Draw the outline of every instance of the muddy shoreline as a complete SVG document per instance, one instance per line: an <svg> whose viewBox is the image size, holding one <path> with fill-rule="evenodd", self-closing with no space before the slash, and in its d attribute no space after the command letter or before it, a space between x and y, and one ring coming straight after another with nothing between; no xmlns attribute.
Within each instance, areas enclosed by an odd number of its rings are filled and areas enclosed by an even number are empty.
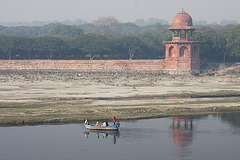
<svg viewBox="0 0 240 160"><path fill-rule="evenodd" d="M107 120L111 121L113 114L120 120L151 118L157 118L173 116L187 116L214 113L231 112L240 111L240 78L239 74L216 74L213 76L208 76L204 74L196 76L190 75L186 76L182 75L175 76L158 73L116 72L107 73L66 71L6 71L0 71L0 126L11 125L11 126L26 125L53 124L78 123L82 123L87 118L92 121L99 120Z"/></svg>

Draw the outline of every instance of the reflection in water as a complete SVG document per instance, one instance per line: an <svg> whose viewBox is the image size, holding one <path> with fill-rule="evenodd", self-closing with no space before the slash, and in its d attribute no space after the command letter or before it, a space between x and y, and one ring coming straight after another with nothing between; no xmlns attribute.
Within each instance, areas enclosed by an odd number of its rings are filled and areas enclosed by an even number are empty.
<svg viewBox="0 0 240 160"><path fill-rule="evenodd" d="M240 118L239 114L240 116L239 112L235 112L237 113L230 113L232 114L226 113L221 114L221 120L227 122L237 128L240 128Z"/></svg>
<svg viewBox="0 0 240 160"><path fill-rule="evenodd" d="M89 132L84 132L85 138L88 138Z"/></svg>
<svg viewBox="0 0 240 160"><path fill-rule="evenodd" d="M97 138L103 137L104 138L108 138L108 136L113 137L113 144L115 145L117 142L117 137L120 137L120 132L118 131L100 131L88 130L90 131L86 131L84 132L85 138L89 138L90 133L95 134L96 134Z"/></svg>
<svg viewBox="0 0 240 160"><path fill-rule="evenodd" d="M181 157L183 157L190 154L190 151L186 148L192 143L193 139L193 128L192 117L185 116L183 117L173 117L172 120L172 125L171 125L173 140L176 145L177 143L178 149L176 155L176 156Z"/></svg>

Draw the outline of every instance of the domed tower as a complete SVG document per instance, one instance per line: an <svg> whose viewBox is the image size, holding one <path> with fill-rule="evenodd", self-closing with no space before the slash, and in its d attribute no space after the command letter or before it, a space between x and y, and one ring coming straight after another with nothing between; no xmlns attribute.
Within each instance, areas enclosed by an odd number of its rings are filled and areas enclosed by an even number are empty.
<svg viewBox="0 0 240 160"><path fill-rule="evenodd" d="M192 34L195 29L196 29L193 25L191 16L182 9L173 19L173 25L169 28L168 29L172 31L172 41L166 41L164 42L166 50L165 52L166 62L166 69L171 72L199 72L200 70L200 65L199 50L200 42L198 41L192 41Z"/></svg>

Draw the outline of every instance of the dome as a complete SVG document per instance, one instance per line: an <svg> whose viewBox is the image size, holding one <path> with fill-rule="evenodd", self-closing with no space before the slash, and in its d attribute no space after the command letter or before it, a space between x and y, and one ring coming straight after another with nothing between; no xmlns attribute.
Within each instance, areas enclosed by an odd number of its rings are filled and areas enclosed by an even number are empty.
<svg viewBox="0 0 240 160"><path fill-rule="evenodd" d="M173 26L193 26L192 21L192 19L190 15L183 10L179 12L173 19Z"/></svg>
<svg viewBox="0 0 240 160"><path fill-rule="evenodd" d="M190 15L183 10L179 12L173 19L173 23L172 27L168 28L171 29L195 29L195 27L193 27L192 18Z"/></svg>

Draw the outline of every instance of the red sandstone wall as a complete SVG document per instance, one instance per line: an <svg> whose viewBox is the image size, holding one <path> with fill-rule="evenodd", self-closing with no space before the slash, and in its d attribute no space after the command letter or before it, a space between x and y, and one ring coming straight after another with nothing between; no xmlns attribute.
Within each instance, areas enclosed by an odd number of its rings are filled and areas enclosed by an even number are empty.
<svg viewBox="0 0 240 160"><path fill-rule="evenodd" d="M154 71L156 72L163 71L165 67L165 60L0 60L0 70L5 70L9 69L14 70L38 70L36 69L43 70L68 70L89 71Z"/></svg>

